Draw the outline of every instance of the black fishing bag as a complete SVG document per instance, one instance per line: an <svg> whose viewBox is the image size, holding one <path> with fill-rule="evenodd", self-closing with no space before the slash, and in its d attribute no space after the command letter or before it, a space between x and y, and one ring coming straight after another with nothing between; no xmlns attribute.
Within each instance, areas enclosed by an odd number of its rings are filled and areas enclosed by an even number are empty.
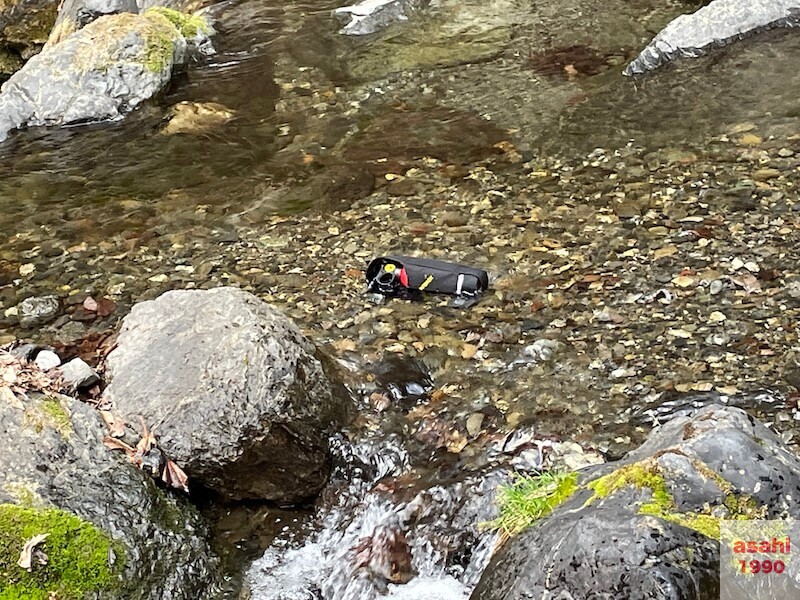
<svg viewBox="0 0 800 600"><path fill-rule="evenodd" d="M377 292L390 296L408 296L411 292L421 291L453 295L461 297L475 297L488 288L489 280L487 272L481 269L459 264L436 260L398 256L378 257L371 261L366 271L369 292Z"/></svg>

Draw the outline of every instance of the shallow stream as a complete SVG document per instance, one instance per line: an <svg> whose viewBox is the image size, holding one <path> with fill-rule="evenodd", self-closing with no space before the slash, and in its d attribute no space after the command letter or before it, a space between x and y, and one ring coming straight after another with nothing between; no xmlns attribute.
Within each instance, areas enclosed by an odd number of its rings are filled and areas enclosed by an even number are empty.
<svg viewBox="0 0 800 600"><path fill-rule="evenodd" d="M376 528L426 495L418 511L460 502L464 487L492 466L486 450L518 426L534 426L539 439L573 441L613 459L640 439L657 418L665 393L714 390L727 398L768 385L788 394L796 337L789 312L798 308L790 285L795 282L800 99L800 35L776 30L693 61L681 61L645 78L624 79L621 69L664 24L693 4L650 0L440 0L381 33L357 39L338 35L333 2L224 1L209 8L218 23L217 55L190 66L159 99L118 123L21 132L0 147L0 343L30 337L72 345L113 327L131 304L174 288L238 285L280 306L350 371L366 410L350 434L353 444L376 444L371 460L398 458L390 440L398 439L406 460L365 476L342 473L344 504L319 510L253 507L223 508L219 534L250 560L277 543L254 568L253 598L368 598L364 585L327 569L313 552L350 551ZM473 310L455 311L441 302L371 304L364 299L361 269L372 256L393 251L462 260L490 270L494 291ZM391 597L466 598L495 534L476 532L474 555L450 557L445 550L466 523L434 512L419 520L408 540L417 577L409 586L391 585ZM420 402L386 412L374 371L385 355L422 361L437 390ZM21 328L16 307L25 297L59 295L63 308L58 318L36 331ZM739 255L778 275L761 283L778 291L745 298L730 266ZM117 310L97 319L78 308L87 295L112 298ZM697 279L696 294L679 290L661 294L680 273ZM770 165L780 170L779 183L766 183L753 173ZM775 410L793 406L788 402L754 407L784 423ZM488 500L464 514L473 521L493 504ZM715 308L728 313L716 327L707 315ZM727 282L722 296L710 291L712 279Z"/></svg>

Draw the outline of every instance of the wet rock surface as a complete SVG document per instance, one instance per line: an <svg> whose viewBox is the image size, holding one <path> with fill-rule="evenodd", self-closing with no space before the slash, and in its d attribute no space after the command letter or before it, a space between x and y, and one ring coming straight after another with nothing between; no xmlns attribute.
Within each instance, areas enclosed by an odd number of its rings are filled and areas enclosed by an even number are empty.
<svg viewBox="0 0 800 600"><path fill-rule="evenodd" d="M218 598L221 587L220 562L211 549L207 531L198 514L187 502L161 490L141 471L103 446L104 426L95 410L71 398L32 393L23 398L2 387L0 399L0 446L0 506L8 503L35 509L60 508L94 525L120 545L121 550L116 553L117 574L108 589L95 590L98 598L119 598L121 594L133 600L187 600L199 597ZM0 577L0 591L9 582ZM16 540L20 550L27 539Z"/></svg>
<svg viewBox="0 0 800 600"><path fill-rule="evenodd" d="M770 28L800 26L800 3L796 0L715 0L691 15L682 15L666 26L625 70L626 75L641 74L655 69L666 63L679 57L696 57L712 48L721 46Z"/></svg>
<svg viewBox="0 0 800 600"><path fill-rule="evenodd" d="M774 433L740 409L710 405L687 416L678 417L653 431L644 444L620 461L589 470L580 476L585 487L547 518L511 540L493 558L471 598L482 600L539 597L580 599L618 595L631 598L712 598L719 595L719 561L718 540L720 518L785 518L797 511L800 488L800 460Z"/></svg>
<svg viewBox="0 0 800 600"><path fill-rule="evenodd" d="M331 369L327 372L313 347L284 315L251 294L232 288L221 288L205 291L174 291L135 306L123 322L114 351L108 356L106 376L109 382L104 394L128 422L143 420L157 430L161 447L197 482L229 499L263 499L295 502L313 496L324 484L330 468L326 437L347 420L349 401Z"/></svg>
<svg viewBox="0 0 800 600"><path fill-rule="evenodd" d="M334 16L345 24L340 33L351 35L367 35L375 32L395 22L408 20L410 12L424 5L424 0L368 0L352 5L338 8L332 12Z"/></svg>
<svg viewBox="0 0 800 600"><path fill-rule="evenodd" d="M48 44L53 45L59 43L71 34L93 21L102 16L124 13L140 13L136 0L66 0L60 5L58 16L54 26L48 38Z"/></svg>

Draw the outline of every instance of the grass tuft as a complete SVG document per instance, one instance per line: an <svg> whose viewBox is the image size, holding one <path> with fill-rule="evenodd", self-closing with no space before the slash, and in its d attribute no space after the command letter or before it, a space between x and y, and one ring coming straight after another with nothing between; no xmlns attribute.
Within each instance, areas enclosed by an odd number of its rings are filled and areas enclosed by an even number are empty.
<svg viewBox="0 0 800 600"><path fill-rule="evenodd" d="M509 485L501 487L498 492L498 502L500 506L500 517L484 525L488 527L501 530L506 536L514 536L550 513L559 505L568 499L578 488L578 474L574 472L560 472L554 471L532 476L519 475L516 481Z"/></svg>

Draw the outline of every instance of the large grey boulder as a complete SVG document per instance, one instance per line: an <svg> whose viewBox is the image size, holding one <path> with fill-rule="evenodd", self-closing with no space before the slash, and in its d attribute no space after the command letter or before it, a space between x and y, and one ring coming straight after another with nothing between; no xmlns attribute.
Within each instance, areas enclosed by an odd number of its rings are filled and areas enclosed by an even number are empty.
<svg viewBox="0 0 800 600"><path fill-rule="evenodd" d="M206 529L195 509L176 495L157 488L152 479L130 463L123 454L104 447L102 440L107 431L97 411L80 402L62 396L14 395L9 388L0 386L0 596L14 598L47 598L50 591L60 598L80 598L143 600L190 600L220 596L220 562L211 550ZM40 534L49 534L40 549L48 556L48 566L34 564L30 574L15 564L27 539ZM81 581L83 595L74 588Z"/></svg>
<svg viewBox="0 0 800 600"><path fill-rule="evenodd" d="M204 48L210 29L201 17L193 17L165 9L152 9L142 14L122 13L99 18L57 44L50 44L4 84L0 96L0 141L4 140L11 130L24 126L58 125L119 118L162 90L170 79L174 67L186 61L189 42Z"/></svg>
<svg viewBox="0 0 800 600"><path fill-rule="evenodd" d="M623 461L591 469L581 475L579 491L542 521L511 540L493 558L471 598L475 600L512 600L528 598L575 600L625 598L633 600L706 600L719 597L719 550L717 538L720 518L780 518L797 514L800 509L800 461L777 436L740 409L710 405L688 416L678 417L655 429L640 448L628 454Z"/></svg>
<svg viewBox="0 0 800 600"><path fill-rule="evenodd" d="M625 75L641 74L655 69L666 63L679 57L696 57L715 47L722 46L759 31L779 27L800 27L800 0L715 0L693 13L677 17L665 27L624 71Z"/></svg>
<svg viewBox="0 0 800 600"><path fill-rule="evenodd" d="M191 481L198 482L228 498L297 501L313 496L324 485L329 471L327 436L347 419L350 402L342 387L331 381L325 361L291 321L275 309L247 292L228 287L209 290L169 291L155 300L137 304L123 322L116 349L108 356L106 378L111 381L105 393L128 422L138 423L141 418L155 431L161 448L187 472Z"/></svg>

